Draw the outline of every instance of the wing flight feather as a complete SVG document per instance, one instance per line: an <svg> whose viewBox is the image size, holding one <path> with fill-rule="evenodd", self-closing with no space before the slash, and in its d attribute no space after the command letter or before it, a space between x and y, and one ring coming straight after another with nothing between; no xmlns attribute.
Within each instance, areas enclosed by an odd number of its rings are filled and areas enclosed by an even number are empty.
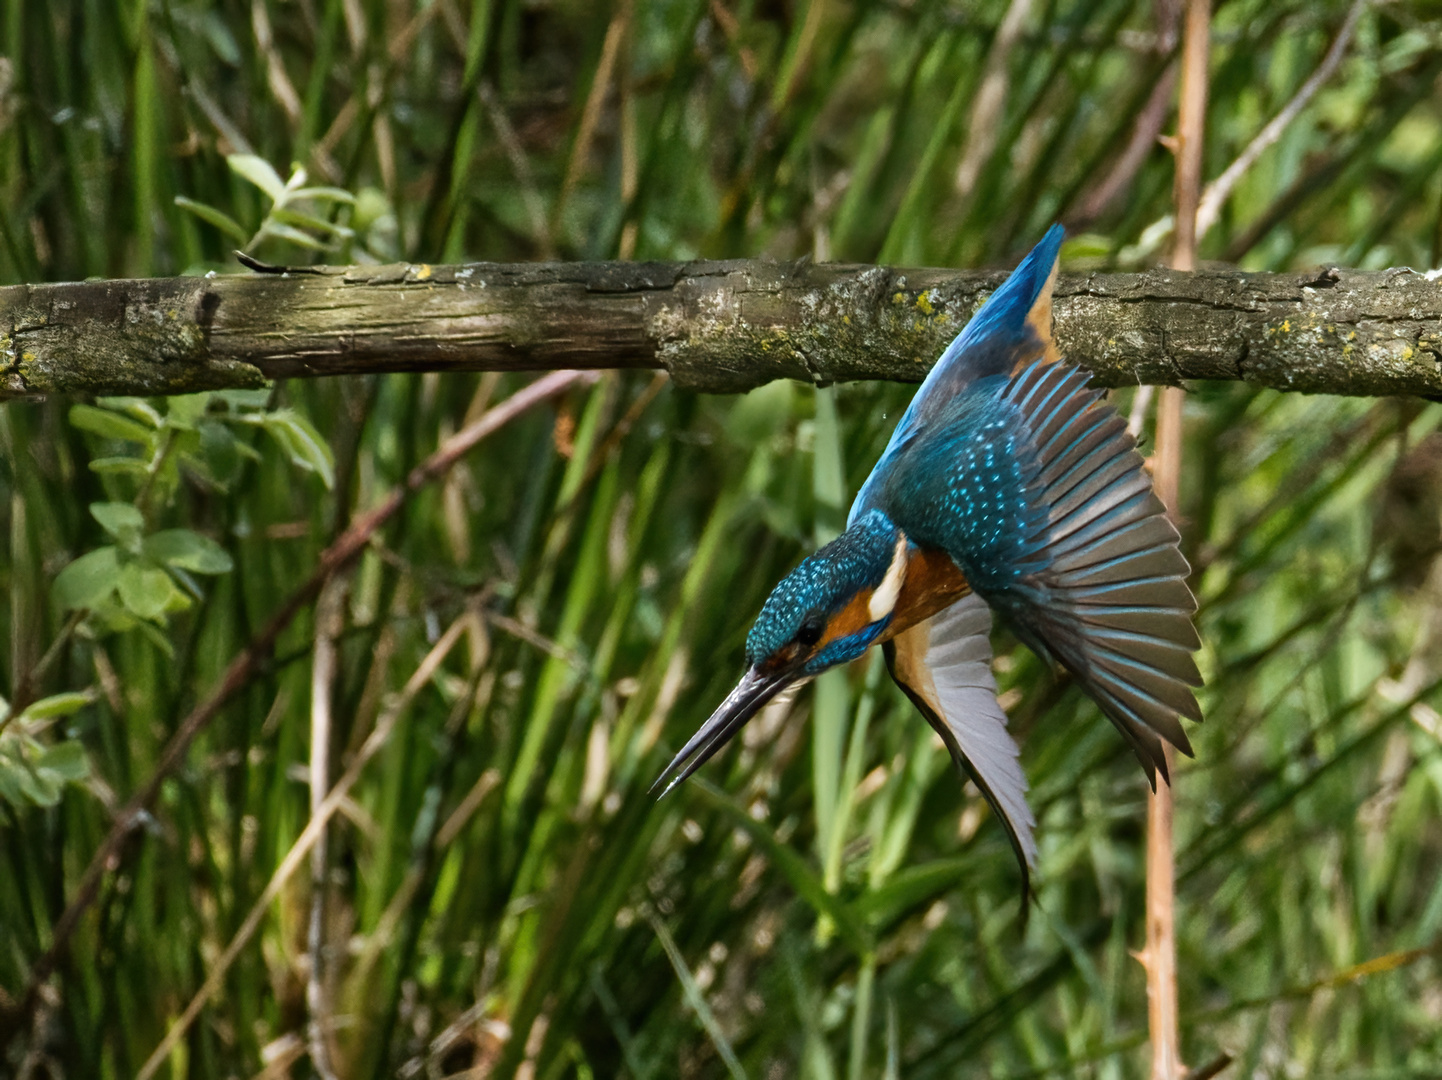
<svg viewBox="0 0 1442 1080"><path fill-rule="evenodd" d="M1008 835L1022 869L1025 891L1029 886L1029 870L1035 866L1034 818L1026 800L1027 782L1018 760L1018 747L1007 730L1007 715L997 701L990 642L991 612L984 600L972 593L942 611L898 635L884 646L891 674L945 742L955 762L970 775L989 802Z"/></svg>
<svg viewBox="0 0 1442 1080"><path fill-rule="evenodd" d="M1179 549L1179 536L1166 515L1122 420L1087 384L1088 373L1069 364L1041 360L1024 367L1001 396L1015 407L1031 444L1027 500L1043 510L1029 543L1045 554L1043 567L1029 575L1007 608L1027 633L1063 662L1121 731L1154 781L1158 770L1166 777L1166 761L1158 735L1188 754L1191 747L1179 718L1202 719L1192 688L1202 683L1191 653L1199 644L1191 618L1197 605L1185 581L1190 569Z"/></svg>

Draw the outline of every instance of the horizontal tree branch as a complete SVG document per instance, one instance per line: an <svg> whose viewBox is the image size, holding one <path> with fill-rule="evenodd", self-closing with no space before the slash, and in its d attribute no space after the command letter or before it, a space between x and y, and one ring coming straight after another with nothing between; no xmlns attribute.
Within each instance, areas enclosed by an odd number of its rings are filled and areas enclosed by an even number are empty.
<svg viewBox="0 0 1442 1080"><path fill-rule="evenodd" d="M682 388L717 392L741 391L783 377L823 383L862 379L917 381L1004 274L752 260L680 263L493 264L318 268L275 273L0 287L0 397L50 393L155 394L254 386L266 379L406 371L664 368ZM1228 378L1285 390L1358 395L1442 395L1442 283L1406 270L1299 275L1210 270L1190 274L1159 270L1138 274L1063 275L1056 288L1056 337L1066 357L1091 369L1103 386Z"/></svg>

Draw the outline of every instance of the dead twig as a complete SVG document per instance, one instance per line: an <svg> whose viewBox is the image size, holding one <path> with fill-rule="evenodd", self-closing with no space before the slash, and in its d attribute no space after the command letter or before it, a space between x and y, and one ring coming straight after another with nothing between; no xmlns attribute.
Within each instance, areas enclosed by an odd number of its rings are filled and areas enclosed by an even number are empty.
<svg viewBox="0 0 1442 1080"><path fill-rule="evenodd" d="M1370 0L1355 0L1330 48L1317 68L1273 119L1256 135L1231 165L1207 186L1200 199L1195 218L1195 234L1198 239L1205 236L1219 218L1221 209L1241 179L1267 149L1278 140L1295 118L1336 71L1345 55L1361 15Z"/></svg>
<svg viewBox="0 0 1442 1080"><path fill-rule="evenodd" d="M1100 218L1131 186L1137 174L1155 147L1164 125L1171 112L1171 99L1176 86L1177 66L1173 62L1164 68L1141 111L1137 114L1129 142L1102 181L1086 195L1075 213L1069 216L1068 224L1071 229L1081 229Z"/></svg>
<svg viewBox="0 0 1442 1080"><path fill-rule="evenodd" d="M560 191L550 216L555 227L560 226L565 205L588 167L591 147L599 124L602 109L610 90L623 42L631 25L632 11L632 0L622 0L611 20L604 39L601 56L585 104Z"/></svg>
<svg viewBox="0 0 1442 1080"><path fill-rule="evenodd" d="M966 145L957 168L954 184L957 194L965 200L971 196L982 169L994 151L1009 83L1008 67L1012 51L1020 38L1031 10L1031 0L1011 0L988 53L980 84L974 96L969 119Z"/></svg>

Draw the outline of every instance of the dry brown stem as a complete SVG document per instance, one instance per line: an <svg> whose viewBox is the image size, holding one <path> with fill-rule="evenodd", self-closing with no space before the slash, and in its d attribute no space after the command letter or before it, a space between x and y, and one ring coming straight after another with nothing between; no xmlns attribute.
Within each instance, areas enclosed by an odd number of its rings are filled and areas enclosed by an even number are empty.
<svg viewBox="0 0 1442 1080"><path fill-rule="evenodd" d="M1152 1080L1182 1080L1187 1071L1181 1057L1175 933L1175 865L1173 844L1175 759L1170 746L1164 746L1170 781L1158 784L1148 802L1146 906L1146 944L1141 957L1147 976ZM1173 267L1188 272L1195 268L1197 211L1201 188L1202 146L1206 114L1211 0L1188 0L1185 14L1175 180L1176 228ZM1179 489L1182 454L1182 392L1173 386L1163 389L1157 407L1155 475L1157 491L1175 521L1180 519Z"/></svg>

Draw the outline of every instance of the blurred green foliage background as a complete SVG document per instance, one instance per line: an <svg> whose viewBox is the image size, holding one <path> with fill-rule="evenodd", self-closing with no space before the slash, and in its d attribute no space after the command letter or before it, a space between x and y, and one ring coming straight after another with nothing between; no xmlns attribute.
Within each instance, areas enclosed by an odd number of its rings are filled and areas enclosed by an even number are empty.
<svg viewBox="0 0 1442 1080"><path fill-rule="evenodd" d="M344 769L387 711L404 710L329 830L318 999L308 1000L314 891L306 869L290 879L160 1073L180 1076L768 1077L1143 1076L1147 1060L1142 935L1144 776L1091 703L1000 635L998 669L1040 820L1039 904L1022 923L1011 851L977 795L875 661L830 676L755 722L699 779L658 805L646 786L739 674L743 635L771 583L838 525L911 388L774 384L738 400L681 395L643 375L614 375L513 422L402 511L331 597L337 655L320 691L333 703L332 777ZM5 282L238 271L228 253L243 240L272 262L795 257L948 266L1006 266L1055 219L1072 227L1066 269L1148 266L1163 254L1173 165L1155 136L1174 129L1175 5L1103 0L619 0L8 0L0 9L0 278ZM315 618L302 616L264 669L200 738L85 916L58 970L22 1013L31 971L118 805L150 776L163 742L356 511L372 506L441 440L526 379L431 374L287 384L260 398L0 406L5 725L0 747L0 1071L23 1077L132 1077L211 973L307 821ZM1185 1060L1237 1055L1225 1076L1371 1078L1442 1076L1442 565L1442 405L1307 397L1210 384L1191 388L1182 500L1206 647L1197 758L1178 769L1178 923ZM1429 3L1364 4L1340 65L1228 198L1200 253L1254 270L1442 262L1442 10ZM1205 173L1215 178L1321 65L1350 5L1309 0L1218 0ZM66 565L84 553L131 544L132 585L98 595ZM255 158L340 191L276 210L253 174ZM440 666L401 693L439 641Z"/></svg>

